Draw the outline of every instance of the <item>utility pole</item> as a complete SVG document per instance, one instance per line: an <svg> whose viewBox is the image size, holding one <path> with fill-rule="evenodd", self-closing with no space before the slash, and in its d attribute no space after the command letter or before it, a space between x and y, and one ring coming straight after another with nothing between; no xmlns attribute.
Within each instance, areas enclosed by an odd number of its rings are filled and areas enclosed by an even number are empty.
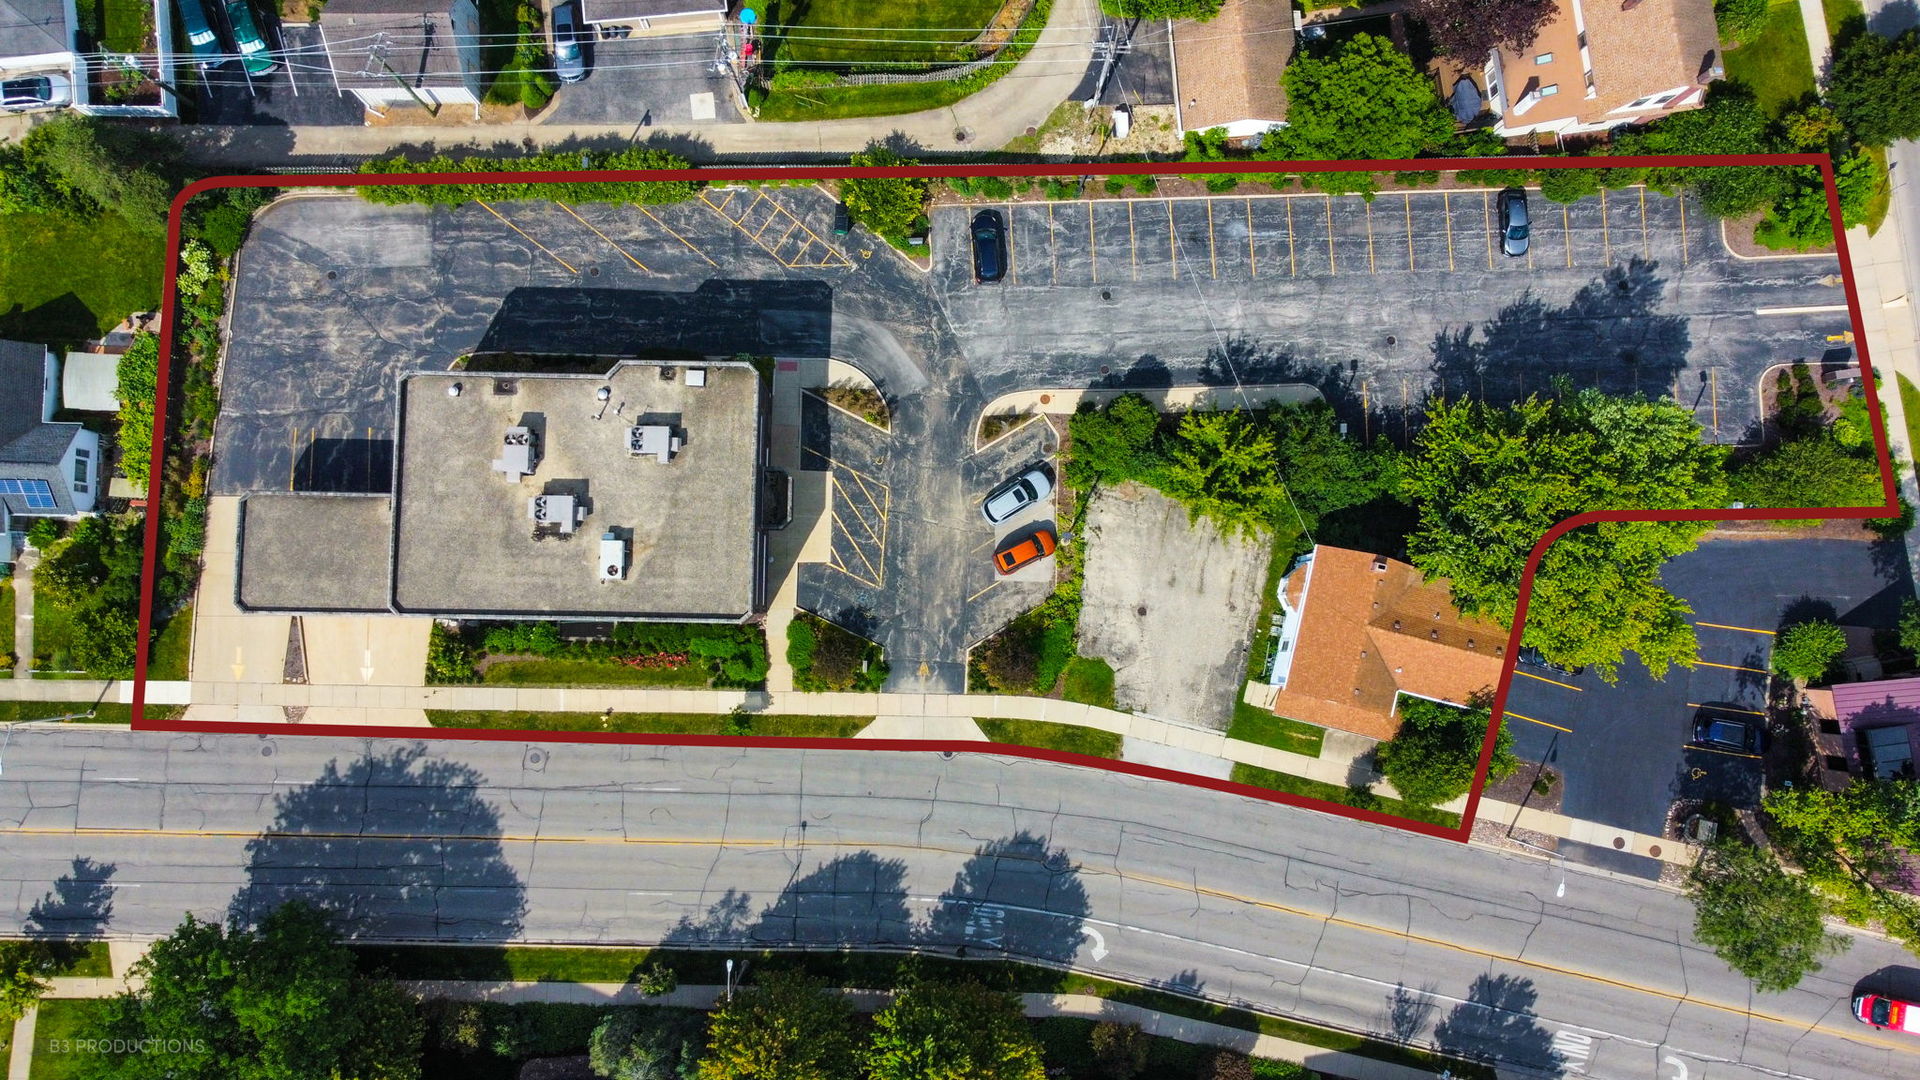
<svg viewBox="0 0 1920 1080"><path fill-rule="evenodd" d="M386 56L390 43L387 31L380 31L368 52L368 61L363 67L362 76L374 77L373 64L377 62L388 75L420 105L437 118L438 105L427 100L408 84L405 78L392 68ZM423 23L423 30L426 40L425 48L432 48L432 25Z"/></svg>
<svg viewBox="0 0 1920 1080"><path fill-rule="evenodd" d="M1120 35L1120 25L1112 22L1103 25L1100 39L1093 44L1093 57L1101 61L1102 65L1091 96L1084 104L1084 109L1091 110L1099 104L1112 71L1119 57L1130 51L1133 20L1126 23L1126 32L1124 37Z"/></svg>

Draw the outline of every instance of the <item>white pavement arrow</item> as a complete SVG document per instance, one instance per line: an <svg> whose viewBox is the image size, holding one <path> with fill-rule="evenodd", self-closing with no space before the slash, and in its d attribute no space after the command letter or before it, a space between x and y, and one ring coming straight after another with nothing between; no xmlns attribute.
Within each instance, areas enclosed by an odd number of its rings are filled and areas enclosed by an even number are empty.
<svg viewBox="0 0 1920 1080"><path fill-rule="evenodd" d="M363 663L360 670L364 684L370 682L375 670L373 663L371 648L363 650Z"/></svg>
<svg viewBox="0 0 1920 1080"><path fill-rule="evenodd" d="M235 680L238 681L243 678L245 669L243 661L242 651L242 647L236 645L235 652L234 661L232 665L232 670Z"/></svg>
<svg viewBox="0 0 1920 1080"><path fill-rule="evenodd" d="M1676 1056L1668 1055L1663 1058L1663 1063L1671 1065L1675 1068L1676 1072L1669 1080L1688 1080L1689 1071L1685 1062Z"/></svg>
<svg viewBox="0 0 1920 1080"><path fill-rule="evenodd" d="M1082 926L1081 933L1091 939L1092 945L1090 952L1093 959L1097 961L1104 959L1109 952L1104 938L1100 932L1089 927Z"/></svg>

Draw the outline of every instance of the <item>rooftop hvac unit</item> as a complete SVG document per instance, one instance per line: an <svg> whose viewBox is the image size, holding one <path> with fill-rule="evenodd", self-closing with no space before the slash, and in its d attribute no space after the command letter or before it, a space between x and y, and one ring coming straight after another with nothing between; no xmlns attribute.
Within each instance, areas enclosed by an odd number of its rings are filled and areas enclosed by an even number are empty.
<svg viewBox="0 0 1920 1080"><path fill-rule="evenodd" d="M529 517L537 527L543 526L562 535L570 535L586 516L576 496L568 494L542 494L529 498Z"/></svg>
<svg viewBox="0 0 1920 1080"><path fill-rule="evenodd" d="M533 472L535 462L534 455L534 439L530 429L520 426L508 428L504 436L502 456L492 462L492 469L505 475L508 479L516 482Z"/></svg>
<svg viewBox="0 0 1920 1080"><path fill-rule="evenodd" d="M636 425L629 429L628 444L630 456L653 456L662 464L667 464L682 446L682 440L673 434L671 427L666 425Z"/></svg>
<svg viewBox="0 0 1920 1080"><path fill-rule="evenodd" d="M686 370L685 377L685 385L691 387L704 387L707 383L707 370L702 367L691 367Z"/></svg>
<svg viewBox="0 0 1920 1080"><path fill-rule="evenodd" d="M604 584L621 580L626 573L627 551L627 543L610 531L601 536L599 552L600 581Z"/></svg>

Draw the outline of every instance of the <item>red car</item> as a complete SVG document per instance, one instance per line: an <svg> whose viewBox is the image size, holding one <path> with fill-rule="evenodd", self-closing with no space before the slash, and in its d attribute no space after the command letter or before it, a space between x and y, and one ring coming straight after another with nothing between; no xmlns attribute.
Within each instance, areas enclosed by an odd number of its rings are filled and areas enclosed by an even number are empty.
<svg viewBox="0 0 1920 1080"><path fill-rule="evenodd" d="M1031 563L1052 554L1056 548L1056 537L1051 531L1042 529L1025 539L996 551L994 558L997 570L1002 575L1010 574Z"/></svg>
<svg viewBox="0 0 1920 1080"><path fill-rule="evenodd" d="M1920 1005L1872 994L1861 994L1852 1000L1853 1013L1860 1021L1876 1028L1891 1029L1913 1034L1920 1034Z"/></svg>

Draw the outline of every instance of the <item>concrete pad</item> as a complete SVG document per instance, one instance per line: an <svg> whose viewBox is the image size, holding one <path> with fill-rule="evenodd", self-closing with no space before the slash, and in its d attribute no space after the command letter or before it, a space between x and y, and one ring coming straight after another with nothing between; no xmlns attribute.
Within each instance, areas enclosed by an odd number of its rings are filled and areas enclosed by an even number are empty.
<svg viewBox="0 0 1920 1080"><path fill-rule="evenodd" d="M196 682L282 681L290 621L285 615L254 615L241 612L234 604L239 498L215 497L209 499L204 567L194 607L194 626L190 672Z"/></svg>
<svg viewBox="0 0 1920 1080"><path fill-rule="evenodd" d="M913 716L882 716L857 733L855 739L893 739L989 741L971 718L962 717Z"/></svg>
<svg viewBox="0 0 1920 1080"><path fill-rule="evenodd" d="M1228 725L1244 674L1248 644L1268 556L1265 545L1223 533L1207 519L1190 523L1186 510L1171 499L1143 485L1131 483L1100 490L1088 512L1084 605L1078 633L1081 654L1105 658L1115 670L1115 697L1122 707L1222 731Z"/></svg>
<svg viewBox="0 0 1920 1080"><path fill-rule="evenodd" d="M303 634L309 683L315 684L424 686L426 654L432 619L384 616L310 616L303 618Z"/></svg>
<svg viewBox="0 0 1920 1080"><path fill-rule="evenodd" d="M427 727L431 726L423 710L350 707L319 707L308 709L302 723L353 726L378 726Z"/></svg>
<svg viewBox="0 0 1920 1080"><path fill-rule="evenodd" d="M1126 735L1122 742L1122 760L1198 775L1224 779L1230 778L1233 762L1226 759L1149 741Z"/></svg>

